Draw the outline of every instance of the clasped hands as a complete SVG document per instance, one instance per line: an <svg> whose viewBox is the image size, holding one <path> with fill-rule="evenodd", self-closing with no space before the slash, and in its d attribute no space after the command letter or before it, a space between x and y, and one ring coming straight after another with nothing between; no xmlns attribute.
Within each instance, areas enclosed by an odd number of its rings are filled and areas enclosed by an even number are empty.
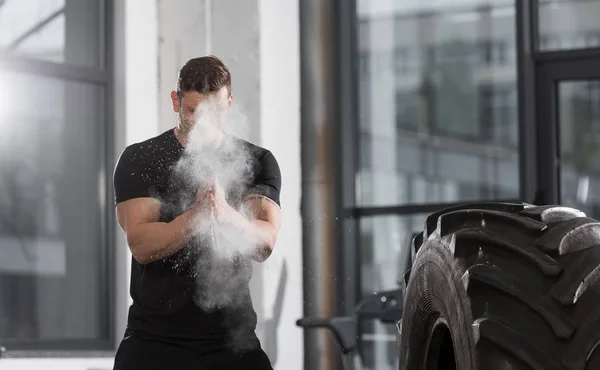
<svg viewBox="0 0 600 370"><path fill-rule="evenodd" d="M228 222L235 211L227 202L225 192L223 188L216 177L212 176L203 183L196 195L196 203L195 207L198 214L204 220L209 222L224 223Z"/></svg>

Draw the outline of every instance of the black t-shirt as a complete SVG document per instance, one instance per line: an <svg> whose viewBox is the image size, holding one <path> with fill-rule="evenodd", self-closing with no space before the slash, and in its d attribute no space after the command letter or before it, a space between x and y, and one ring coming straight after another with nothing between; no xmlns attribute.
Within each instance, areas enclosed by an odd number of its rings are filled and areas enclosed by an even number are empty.
<svg viewBox="0 0 600 370"><path fill-rule="evenodd" d="M251 264L249 259L242 254L227 258L218 257L208 245L211 239L204 236L197 236L178 252L162 260L143 265L132 258L130 295L134 301L129 311L128 328L164 336L213 340L221 340L233 335L243 335L253 332L256 326L256 315L252 307L248 285L251 275ZM127 147L119 158L114 174L115 203L119 203L134 198L151 197L161 201L160 222L169 222L185 212L192 206L199 187L197 176L192 176L179 169L189 155L177 139L172 128L157 137ZM238 209L245 194L260 194L268 197L278 204L281 184L281 175L277 161L270 151L233 136L226 136L228 153L221 153L223 158L237 158L242 155L246 157L245 171L238 171L232 185L225 189L229 204ZM202 173L200 168L194 168L195 173ZM187 168L195 163L188 161Z"/></svg>

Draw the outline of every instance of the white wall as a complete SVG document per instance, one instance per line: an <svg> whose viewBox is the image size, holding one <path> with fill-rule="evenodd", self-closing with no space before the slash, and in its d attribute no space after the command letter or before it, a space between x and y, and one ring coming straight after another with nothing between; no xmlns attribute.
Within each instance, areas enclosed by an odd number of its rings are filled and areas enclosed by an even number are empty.
<svg viewBox="0 0 600 370"><path fill-rule="evenodd" d="M300 132L299 6L298 1L266 0L259 0L260 36L260 86L261 118L260 143L271 150L278 160L282 173L282 214L283 222L275 252L268 264L263 276L265 317L269 316L269 310L275 300L275 291L273 282L279 280L282 263L287 266L287 284L283 300L283 305L276 338L277 352L275 370L300 370L304 368L303 332L294 323L303 315L302 274L302 223L300 211L301 189ZM267 347L267 352L272 358L276 349Z"/></svg>

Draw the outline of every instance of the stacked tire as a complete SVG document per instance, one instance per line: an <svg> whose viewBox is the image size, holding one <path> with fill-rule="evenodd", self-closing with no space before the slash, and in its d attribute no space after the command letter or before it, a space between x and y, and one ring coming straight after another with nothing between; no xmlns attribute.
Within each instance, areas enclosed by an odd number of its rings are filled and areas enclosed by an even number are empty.
<svg viewBox="0 0 600 370"><path fill-rule="evenodd" d="M486 204L469 204L444 210L429 216L425 222L424 231L413 239L411 268L405 277L406 286L403 319L398 325L400 336L400 370L493 370L498 369L525 370L595 370L600 368L600 223L575 209L559 206L536 206L514 203L490 203Z"/></svg>

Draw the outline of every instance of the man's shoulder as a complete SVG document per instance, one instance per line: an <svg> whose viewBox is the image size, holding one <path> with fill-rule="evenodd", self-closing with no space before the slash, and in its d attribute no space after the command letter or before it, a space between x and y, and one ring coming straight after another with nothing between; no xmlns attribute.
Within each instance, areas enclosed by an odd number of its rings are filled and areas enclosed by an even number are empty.
<svg viewBox="0 0 600 370"><path fill-rule="evenodd" d="M118 164L125 165L136 163L141 164L147 162L152 162L156 160L154 157L172 145L166 145L171 143L170 137L172 134L172 128L158 135L140 142L133 143L127 146L122 152L118 159Z"/></svg>
<svg viewBox="0 0 600 370"><path fill-rule="evenodd" d="M281 172L278 161L270 150L264 147L252 143L246 140L240 138L236 138L239 147L243 147L247 153L249 153L250 160L252 164L255 177L263 180L267 178L280 180L281 176Z"/></svg>
<svg viewBox="0 0 600 370"><path fill-rule="evenodd" d="M165 142L169 142L171 137L173 134L173 129L170 129L160 134L140 142L137 142L129 145L125 148L123 152L133 152L143 150L145 149L150 151L153 147L158 148L164 146Z"/></svg>
<svg viewBox="0 0 600 370"><path fill-rule="evenodd" d="M243 148L250 154L250 156L257 160L261 160L267 156L271 156L273 155L270 150L241 138L232 135L232 139L238 144L236 146Z"/></svg>

